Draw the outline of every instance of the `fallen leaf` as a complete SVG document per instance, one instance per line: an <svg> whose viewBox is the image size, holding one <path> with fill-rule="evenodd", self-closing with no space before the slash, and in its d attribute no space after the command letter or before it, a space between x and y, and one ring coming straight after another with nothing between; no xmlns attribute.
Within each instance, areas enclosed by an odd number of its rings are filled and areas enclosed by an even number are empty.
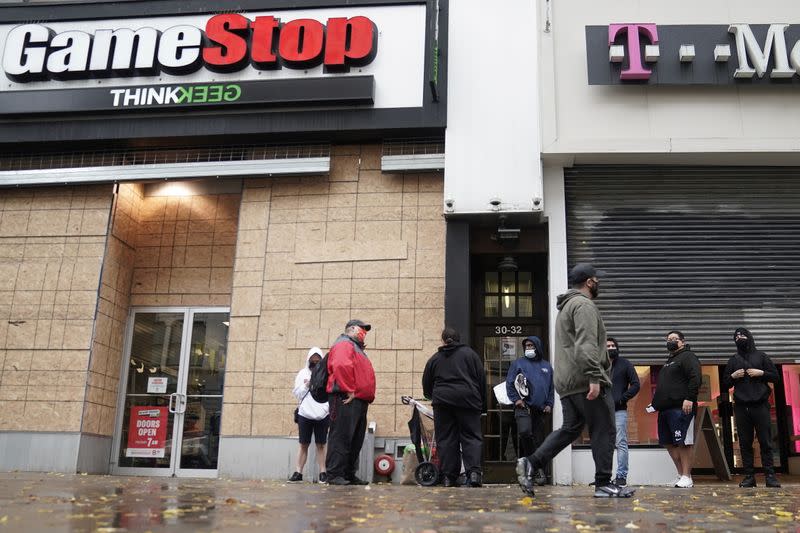
<svg viewBox="0 0 800 533"><path fill-rule="evenodd" d="M367 519L366 518L356 517L351 517L351 520L354 522L359 523L363 523L367 521Z"/></svg>
<svg viewBox="0 0 800 533"><path fill-rule="evenodd" d="M518 503L525 506L529 506L533 504L533 498L529 497L523 497L522 499L518 500Z"/></svg>
<svg viewBox="0 0 800 533"><path fill-rule="evenodd" d="M632 522L628 522L624 527L627 529L640 529L640 527L636 525Z"/></svg>

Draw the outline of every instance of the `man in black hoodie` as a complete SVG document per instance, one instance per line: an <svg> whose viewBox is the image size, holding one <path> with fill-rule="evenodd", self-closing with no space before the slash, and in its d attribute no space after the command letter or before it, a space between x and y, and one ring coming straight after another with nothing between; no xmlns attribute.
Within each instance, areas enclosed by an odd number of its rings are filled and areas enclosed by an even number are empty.
<svg viewBox="0 0 800 533"><path fill-rule="evenodd" d="M694 420L697 404L697 399L702 379L701 366L698 358L686 342L682 332L674 330L667 333L666 346L669 352L669 356L664 366L660 369L651 406L658 411L658 431L659 443L666 448L678 471L678 477L673 484L676 488L693 488L693 481L691 477L694 437Z"/></svg>
<svg viewBox="0 0 800 533"><path fill-rule="evenodd" d="M726 391L734 386L734 414L745 473L745 477L739 487L757 487L754 472L753 437L754 429L758 438L767 487L779 488L781 486L775 475L771 442L770 409L769 399L771 392L768 383L777 383L778 375L776 367L765 353L757 350L752 334L746 328L736 328L733 338L738 352L729 359L723 374L723 383Z"/></svg>
<svg viewBox="0 0 800 533"><path fill-rule="evenodd" d="M482 449L481 413L485 410L486 378L482 362L477 353L468 346L460 343L460 335L453 328L447 327L442 332L443 344L427 363L422 377L423 395L432 401L434 413L434 426L444 486L455 486L463 459L468 484L474 488L482 485L481 457Z"/></svg>

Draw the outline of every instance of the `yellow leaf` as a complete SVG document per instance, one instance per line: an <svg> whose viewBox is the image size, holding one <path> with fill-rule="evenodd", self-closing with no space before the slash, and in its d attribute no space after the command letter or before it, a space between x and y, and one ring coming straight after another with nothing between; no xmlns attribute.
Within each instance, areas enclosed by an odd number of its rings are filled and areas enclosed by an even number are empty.
<svg viewBox="0 0 800 533"><path fill-rule="evenodd" d="M0 524L4 524L7 523L8 519L8 517L9 516L5 515L1 518L0 519Z"/></svg>
<svg viewBox="0 0 800 533"><path fill-rule="evenodd" d="M783 517L787 517L792 518L793 516L794 515L790 512L779 510L775 510L775 514L778 516Z"/></svg>
<svg viewBox="0 0 800 533"><path fill-rule="evenodd" d="M646 512L647 510L645 508L637 506L636 505L633 509L633 511L640 512Z"/></svg>
<svg viewBox="0 0 800 533"><path fill-rule="evenodd" d="M367 521L367 519L365 518L355 517L351 517L351 520L354 522L359 523L363 523Z"/></svg>
<svg viewBox="0 0 800 533"><path fill-rule="evenodd" d="M757 515L752 515L752 518L756 520L762 520L762 518L761 518Z"/></svg>
<svg viewBox="0 0 800 533"><path fill-rule="evenodd" d="M529 497L525 497L519 500L518 499L518 503L525 506L529 506L533 504L533 498Z"/></svg>

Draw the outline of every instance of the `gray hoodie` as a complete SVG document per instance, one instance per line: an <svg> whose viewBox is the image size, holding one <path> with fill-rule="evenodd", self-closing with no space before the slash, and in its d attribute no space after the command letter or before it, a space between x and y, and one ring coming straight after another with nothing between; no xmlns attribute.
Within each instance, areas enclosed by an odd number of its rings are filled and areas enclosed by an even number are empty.
<svg viewBox="0 0 800 533"><path fill-rule="evenodd" d="M611 362L606 349L606 330L598 309L592 300L576 289L571 289L566 293L558 296L557 301L558 315L556 319L555 336L554 379L555 389L562 397L580 393L587 394L590 383L599 383L606 387L611 387L610 373Z"/></svg>

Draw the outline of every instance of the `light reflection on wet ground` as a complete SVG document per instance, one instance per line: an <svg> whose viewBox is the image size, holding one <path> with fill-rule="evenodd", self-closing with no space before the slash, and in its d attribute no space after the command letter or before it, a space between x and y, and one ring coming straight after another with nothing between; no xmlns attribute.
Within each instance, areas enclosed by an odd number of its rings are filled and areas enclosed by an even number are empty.
<svg viewBox="0 0 800 533"><path fill-rule="evenodd" d="M275 481L178 479L22 473L0 474L0 531L61 531L65 532L156 531L368 531L445 532L478 531L659 531L797 531L800 523L800 484L786 484L782 490L740 489L734 485L710 484L687 490L657 487L640 487L635 498L626 500L596 500L588 487L542 487L533 500L524 497L516 486L498 485L474 489L458 489L406 487L378 484L367 487L332 487L310 484L287 484Z"/></svg>

